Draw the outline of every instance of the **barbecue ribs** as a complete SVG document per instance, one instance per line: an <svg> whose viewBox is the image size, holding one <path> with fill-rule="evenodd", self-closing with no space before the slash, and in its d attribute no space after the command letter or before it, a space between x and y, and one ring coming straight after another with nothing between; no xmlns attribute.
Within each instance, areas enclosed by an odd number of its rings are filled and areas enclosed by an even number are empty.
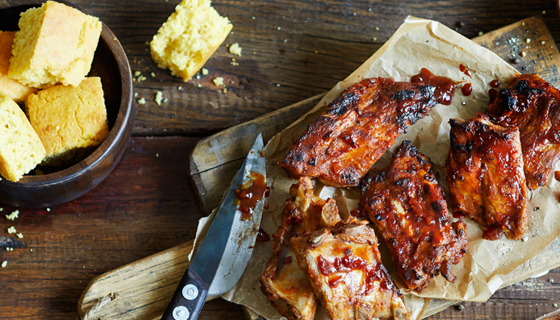
<svg viewBox="0 0 560 320"><path fill-rule="evenodd" d="M411 146L409 141L403 141L392 161L385 169L375 169L361 182L361 195L359 210L368 215L386 242L391 252L393 262L408 288L420 291L427 286L429 280L440 273L450 282L454 282L455 278L451 271L452 265L458 263L466 253L467 245L466 225L462 220L452 223L450 221L444 194L432 170L430 159L419 153L415 147Z"/></svg>
<svg viewBox="0 0 560 320"><path fill-rule="evenodd" d="M538 76L534 75L520 75L514 79L509 88L501 90L495 99L489 106L486 113L494 124L506 127L518 127L523 155L524 169L528 187L533 190L545 185L549 179L556 163L560 158L560 92Z"/></svg>
<svg viewBox="0 0 560 320"><path fill-rule="evenodd" d="M292 236L306 232L312 232L320 228L335 225L340 219L338 213L338 207L333 199L323 200L313 194L313 185L309 178L303 176L298 183L293 185L290 190L292 198L288 199L284 204L283 221L277 232L273 236L273 254L268 262L264 273L261 277L261 288L271 303L282 315L291 320L296 319L313 320L317 305L317 300L309 283L306 274L298 265L290 240Z"/></svg>
<svg viewBox="0 0 560 320"><path fill-rule="evenodd" d="M412 78L412 83L395 81L387 78L368 78L348 88L328 106L325 112L314 122L308 126L307 130L291 148L286 156L278 163L294 177L308 176L315 177L325 184L332 186L357 186L360 180L387 149L391 147L400 134L406 132L407 128L423 117L438 103L450 104L456 87L455 83L446 78L433 76L428 70L422 68L422 73Z"/></svg>
<svg viewBox="0 0 560 320"><path fill-rule="evenodd" d="M488 231L501 230L509 239L520 239L527 229L528 217L528 191L523 170L523 156L519 136L519 130L515 128L507 128L491 123L486 116L479 115L466 121L455 119L450 119L451 129L450 134L451 146L446 164L447 174L447 180L451 195L450 201L452 212L467 215L480 224L488 227ZM487 232L483 236L491 241L499 238L500 234Z"/></svg>
<svg viewBox="0 0 560 320"><path fill-rule="evenodd" d="M313 233L308 233L293 237L291 241L295 250L300 266L306 273L315 292L332 319L340 320L367 319L410 319L399 291L381 262L377 239L373 230L367 226L368 221L359 221L353 216L331 228L324 228Z"/></svg>

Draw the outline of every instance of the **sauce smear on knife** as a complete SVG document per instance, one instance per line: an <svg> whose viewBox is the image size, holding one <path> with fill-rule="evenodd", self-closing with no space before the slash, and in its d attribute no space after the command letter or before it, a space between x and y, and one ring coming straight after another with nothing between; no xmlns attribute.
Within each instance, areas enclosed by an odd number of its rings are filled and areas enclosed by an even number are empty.
<svg viewBox="0 0 560 320"><path fill-rule="evenodd" d="M266 185L265 178L261 173L256 173L251 170L251 175L250 186L245 186L235 189L234 191L238 199L237 205L239 206L239 210L243 213L241 219L242 221L250 219L252 215L254 209L258 201L268 196L271 189Z"/></svg>

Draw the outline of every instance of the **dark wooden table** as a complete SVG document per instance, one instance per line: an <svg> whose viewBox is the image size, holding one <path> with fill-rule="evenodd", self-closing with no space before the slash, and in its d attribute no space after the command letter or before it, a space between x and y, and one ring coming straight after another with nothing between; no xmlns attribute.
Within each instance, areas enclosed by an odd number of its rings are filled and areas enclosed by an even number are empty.
<svg viewBox="0 0 560 320"><path fill-rule="evenodd" d="M189 180L187 162L190 153L200 138L326 91L349 74L379 48L393 33L408 14L437 20L471 38L533 15L542 14L554 38L560 41L560 22L555 1L497 0L414 1L410 0L358 0L300 1L286 0L266 1L214 0L214 7L233 22L234 28L224 44L240 43L244 51L241 57L232 56L223 45L206 64L209 74L185 83L157 67L150 57L148 42L171 13L179 0L136 1L78 0L74 1L106 23L120 40L128 56L133 72L140 71L147 79L133 84L138 112L134 126L133 137L121 162L107 179L91 192L72 202L47 209L20 209L20 218L13 222L0 217L0 261L8 261L6 268L0 268L0 319L78 319L76 308L79 297L90 280L97 275L187 241L194 238L197 222L202 215ZM500 290L487 303L463 303L461 308L452 307L430 319L534 319L560 307L560 268L538 278L528 280ZM201 319L245 319L241 307L216 299L205 306ZM227 93L211 82L217 75L226 79ZM22 240L9 236L6 229L12 225L25 236ZM154 100L157 91L162 91L166 101L159 106ZM3 213L8 214L17 208L3 206ZM137 104L139 98L145 98L146 104ZM14 247L13 252L4 251L6 246ZM232 58L236 58L237 66L232 65Z"/></svg>

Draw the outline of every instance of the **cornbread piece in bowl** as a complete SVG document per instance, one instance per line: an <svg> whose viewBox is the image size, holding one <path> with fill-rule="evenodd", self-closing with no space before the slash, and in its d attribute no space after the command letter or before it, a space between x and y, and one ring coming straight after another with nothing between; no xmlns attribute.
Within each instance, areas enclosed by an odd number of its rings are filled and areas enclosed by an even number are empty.
<svg viewBox="0 0 560 320"><path fill-rule="evenodd" d="M7 31L0 31L0 91L16 102L23 102L28 95L37 91L37 89L26 86L13 79L8 76L9 63L11 56L11 52L13 40L15 32Z"/></svg>
<svg viewBox="0 0 560 320"><path fill-rule="evenodd" d="M172 74L182 78L186 82L199 70L223 42L233 27L227 17L221 17L215 9L211 7L211 0L183 0L176 8L174 12L160 28L150 43L152 57L160 68L169 68Z"/></svg>
<svg viewBox="0 0 560 320"><path fill-rule="evenodd" d="M45 156L45 149L41 141L18 104L16 103L6 95L0 92L0 142L0 173L2 177L12 181L19 181L23 175L34 169L36 165L42 161Z"/></svg>
<svg viewBox="0 0 560 320"><path fill-rule="evenodd" d="M103 24L96 18L64 4L51 1L47 1L41 7L29 9L22 14L18 24L20 29L15 35L8 75L22 83L37 88L43 88L58 84L78 86L90 70L95 50L98 44Z"/></svg>
<svg viewBox="0 0 560 320"><path fill-rule="evenodd" d="M48 165L60 165L75 159L80 159L91 152L91 148L98 146L109 134L107 119L107 114L105 106L101 81L99 77L89 77L82 81L78 87L57 85L28 96L26 103L27 114L31 123L46 148L46 156L44 163Z"/></svg>
<svg viewBox="0 0 560 320"><path fill-rule="evenodd" d="M44 166L40 164L36 169L23 176L17 183L5 179L0 180L0 203L21 207L49 207L70 201L86 193L98 185L106 178L119 162L126 150L132 130L136 109L132 101L132 78L129 64L123 49L116 37L107 26L103 25L100 39L94 55L90 73L100 78L102 86L107 115L108 127L109 131L107 137L98 146L93 148L84 160L59 166ZM9 1L13 6L0 9L0 30L9 31L17 31L20 14L32 8L40 7L47 1L41 0ZM81 11L79 7L65 0L58 1Z"/></svg>

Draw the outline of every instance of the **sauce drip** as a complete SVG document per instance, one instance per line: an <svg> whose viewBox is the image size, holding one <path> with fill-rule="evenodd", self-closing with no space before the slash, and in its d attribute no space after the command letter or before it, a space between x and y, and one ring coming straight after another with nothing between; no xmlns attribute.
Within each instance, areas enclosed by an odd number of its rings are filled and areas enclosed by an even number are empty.
<svg viewBox="0 0 560 320"><path fill-rule="evenodd" d="M262 242L266 242L270 241L270 237L263 229L259 227L259 229L257 233L257 241Z"/></svg>
<svg viewBox="0 0 560 320"><path fill-rule="evenodd" d="M468 216L463 212L454 212L453 215L455 218L464 218Z"/></svg>
<svg viewBox="0 0 560 320"><path fill-rule="evenodd" d="M493 88L498 88L500 85L500 81L496 79L490 82L490 86Z"/></svg>
<svg viewBox="0 0 560 320"><path fill-rule="evenodd" d="M284 257L282 261L284 265L285 263L286 265L292 263L292 258L291 256L288 256Z"/></svg>
<svg viewBox="0 0 560 320"><path fill-rule="evenodd" d="M467 67L462 64L460 64L460 71L464 73L466 75L472 78L470 71L467 68Z"/></svg>
<svg viewBox="0 0 560 320"><path fill-rule="evenodd" d="M469 96L472 92L472 85L469 83L467 83L461 87L463 88L461 89L464 96Z"/></svg>
<svg viewBox="0 0 560 320"><path fill-rule="evenodd" d="M245 186L235 189L234 191L238 199L238 205L242 215L241 219L242 221L250 219L252 217L253 211L256 206L258 201L268 196L270 191L270 188L266 186L265 178L262 174L251 171L251 179L248 183L252 182L250 186Z"/></svg>
<svg viewBox="0 0 560 320"><path fill-rule="evenodd" d="M498 225L494 225L488 227L484 230L482 238L488 240L498 240L503 237L503 232L500 226Z"/></svg>
<svg viewBox="0 0 560 320"><path fill-rule="evenodd" d="M445 77L436 76L431 73L428 69L422 68L420 73L416 75L411 78L411 84L426 85L435 86L434 98L441 104L450 105L452 101L456 87L456 83L450 79Z"/></svg>
<svg viewBox="0 0 560 320"><path fill-rule="evenodd" d="M488 92L490 97L490 101L493 102L498 96L498 91L494 89L490 89Z"/></svg>
<svg viewBox="0 0 560 320"><path fill-rule="evenodd" d="M555 171L554 176L557 181L560 181L560 171Z"/></svg>

